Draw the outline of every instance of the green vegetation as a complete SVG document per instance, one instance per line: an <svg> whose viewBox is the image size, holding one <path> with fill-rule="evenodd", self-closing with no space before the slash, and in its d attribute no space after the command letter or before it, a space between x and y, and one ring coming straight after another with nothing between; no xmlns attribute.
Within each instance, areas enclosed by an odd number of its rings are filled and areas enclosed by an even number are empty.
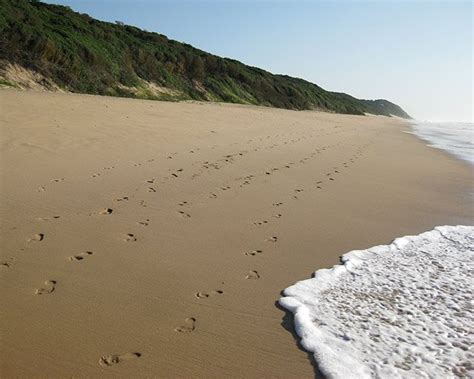
<svg viewBox="0 0 474 379"><path fill-rule="evenodd" d="M118 22L114 24L96 20L85 14L79 14L64 6L44 4L38 1L18 0L0 0L0 71L8 63L17 64L37 72L66 90L83 93L169 100L181 100L190 99L263 105L297 110L318 109L341 113L356 114L370 113L410 118L400 107L385 100L359 100L346 94L327 91L316 85L304 80L282 75L275 75L258 68L248 66L231 59L217 57L186 44L170 40L166 36L149 32Z"/></svg>
<svg viewBox="0 0 474 379"><path fill-rule="evenodd" d="M0 87L3 86L18 88L18 85L15 83L11 82L11 81L0 78Z"/></svg>

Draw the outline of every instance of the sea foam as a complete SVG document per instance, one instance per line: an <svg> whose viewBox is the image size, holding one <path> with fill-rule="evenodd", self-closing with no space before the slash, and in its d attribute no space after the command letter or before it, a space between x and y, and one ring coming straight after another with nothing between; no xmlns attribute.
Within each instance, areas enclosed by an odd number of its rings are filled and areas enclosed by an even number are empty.
<svg viewBox="0 0 474 379"><path fill-rule="evenodd" d="M474 165L474 123L436 122L431 122L413 121L412 126L413 132L419 137L428 142L430 146L442 149Z"/></svg>
<svg viewBox="0 0 474 379"><path fill-rule="evenodd" d="M353 251L341 256L342 264L329 269L318 270L312 279L303 280L284 290L284 296L279 303L294 314L295 327L304 348L313 353L321 372L328 378L427 378L474 377L474 301L473 297L474 251L474 226L443 226L416 236L399 237L390 245L378 246L365 250Z"/></svg>

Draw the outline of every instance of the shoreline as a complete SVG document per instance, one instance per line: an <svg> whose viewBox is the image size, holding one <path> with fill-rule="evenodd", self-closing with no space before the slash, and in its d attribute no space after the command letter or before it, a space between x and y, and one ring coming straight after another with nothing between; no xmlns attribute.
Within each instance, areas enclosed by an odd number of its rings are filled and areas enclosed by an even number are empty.
<svg viewBox="0 0 474 379"><path fill-rule="evenodd" d="M461 139L457 136L457 141L444 137L426 135L427 131L422 129L424 125L436 126L443 125L445 126L450 125L468 125L473 126L474 124L466 122L459 123L459 122L442 123L436 122L425 122L414 120L412 120L409 124L412 134L426 143L428 147L440 150L461 161L461 162L469 164L467 165L472 168L474 165L474 161L472 161L472 154L467 154L464 150L469 146L465 146L459 152L459 144ZM449 146L440 146L440 144L445 144L449 141ZM468 136L467 140L472 140L472 136ZM451 145L456 142L455 149ZM419 131L415 131L418 127ZM469 156L469 159L465 156ZM451 139L452 135L450 135Z"/></svg>
<svg viewBox="0 0 474 379"><path fill-rule="evenodd" d="M339 265L316 271L311 278L300 281L285 289L279 303L294 314L295 327L306 349L312 352L322 371L329 377L340 378L403 377L409 371L413 377L447 377L453 373L469 376L470 371L464 343L469 333L469 317L458 309L468 309L471 289L469 270L473 252L470 248L474 226L440 226L416 236L397 237L390 245L378 245L365 250L355 250L344 254ZM451 349L439 348L440 340Z"/></svg>
<svg viewBox="0 0 474 379"><path fill-rule="evenodd" d="M40 92L0 91L2 115L2 228L2 278L6 308L2 317L2 372L4 376L144 376L311 377L315 374L307 353L299 349L290 329L289 316L276 306L282 290L320 268L333 266L344 252L388 243L397 236L417 234L442 224L473 224L472 210L465 202L471 187L472 169L448 153L426 146L424 141L405 132L410 126L396 119L234 105L175 103ZM55 281L54 292L39 296L34 292L48 280ZM118 363L108 367L98 363L101 356L120 355ZM113 212L101 214L106 207Z"/></svg>

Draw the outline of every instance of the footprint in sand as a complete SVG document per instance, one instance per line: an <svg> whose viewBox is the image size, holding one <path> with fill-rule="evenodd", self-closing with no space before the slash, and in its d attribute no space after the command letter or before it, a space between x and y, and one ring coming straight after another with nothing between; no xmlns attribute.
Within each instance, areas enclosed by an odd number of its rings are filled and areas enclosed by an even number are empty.
<svg viewBox="0 0 474 379"><path fill-rule="evenodd" d="M30 239L29 237L28 242L39 242L43 240L44 238L44 234L42 233L36 233L38 234L34 234Z"/></svg>
<svg viewBox="0 0 474 379"><path fill-rule="evenodd" d="M334 181L335 179L331 177L329 179L330 181Z"/></svg>
<svg viewBox="0 0 474 379"><path fill-rule="evenodd" d="M195 293L195 297L199 299L209 298L209 297L217 295L220 295L224 293L222 290L214 290L208 293L200 292Z"/></svg>
<svg viewBox="0 0 474 379"><path fill-rule="evenodd" d="M51 182L53 182L57 183L61 182L65 180L64 178L59 178L55 179L52 179Z"/></svg>
<svg viewBox="0 0 474 379"><path fill-rule="evenodd" d="M277 218L281 218L282 216L283 215L279 213L274 215L271 217Z"/></svg>
<svg viewBox="0 0 474 379"><path fill-rule="evenodd" d="M153 184L155 180L156 179L151 179L147 180L147 183Z"/></svg>
<svg viewBox="0 0 474 379"><path fill-rule="evenodd" d="M249 272L245 278L249 280L255 280L260 278L260 276L258 272L254 270L253 270L249 271Z"/></svg>
<svg viewBox="0 0 474 379"><path fill-rule="evenodd" d="M209 196L209 198L213 199L217 198L217 195L215 193L211 193Z"/></svg>
<svg viewBox="0 0 474 379"><path fill-rule="evenodd" d="M177 204L180 206L185 206L189 203L187 201L183 201Z"/></svg>
<svg viewBox="0 0 474 379"><path fill-rule="evenodd" d="M114 355L102 356L99 360L99 364L102 366L111 366L119 363L123 361L135 359L141 357L141 353L134 352L132 353L127 353L118 355Z"/></svg>
<svg viewBox="0 0 474 379"><path fill-rule="evenodd" d="M46 188L45 190L45 187L41 186L43 187L39 187L37 191L38 192L45 192Z"/></svg>
<svg viewBox="0 0 474 379"><path fill-rule="evenodd" d="M181 167L180 169L177 169L176 172L171 174L172 176L176 178L180 176L176 173L180 173L184 171Z"/></svg>
<svg viewBox="0 0 474 379"><path fill-rule="evenodd" d="M36 289L35 294L39 295L46 294L51 294L55 289L56 281L52 280L46 280L44 283L44 287L43 287Z"/></svg>
<svg viewBox="0 0 474 379"><path fill-rule="evenodd" d="M196 319L192 317L185 319L183 325L176 327L175 330L176 332L185 333L189 333L194 331L195 329Z"/></svg>
<svg viewBox="0 0 474 379"><path fill-rule="evenodd" d="M257 226L261 226L269 223L268 222L267 220L263 220L261 221L257 221L253 223L253 224Z"/></svg>
<svg viewBox="0 0 474 379"><path fill-rule="evenodd" d="M104 208L100 210L99 213L101 215L107 215L112 213L114 211L110 208Z"/></svg>
<svg viewBox="0 0 474 379"><path fill-rule="evenodd" d="M279 203L274 203L271 205L277 207L283 205L283 203L281 202L277 202Z"/></svg>
<svg viewBox="0 0 474 379"><path fill-rule="evenodd" d="M144 221L140 221L136 223L142 226L147 226L149 225L149 221L151 220L147 219Z"/></svg>
<svg viewBox="0 0 474 379"><path fill-rule="evenodd" d="M93 255L94 253L90 251L86 251L86 252L76 255L70 256L69 259L71 261L81 261L86 257L90 255Z"/></svg>
<svg viewBox="0 0 474 379"><path fill-rule="evenodd" d="M183 211L178 211L178 215L179 214L182 216L180 217L186 218L190 218L191 216L190 214Z"/></svg>
<svg viewBox="0 0 474 379"><path fill-rule="evenodd" d="M269 238L265 241L272 242L276 242L278 241L278 237L274 236L273 236Z"/></svg>
<svg viewBox="0 0 474 379"><path fill-rule="evenodd" d="M263 253L263 250L251 250L253 251L248 251L244 253L244 255L249 256L255 256L259 254Z"/></svg>
<svg viewBox="0 0 474 379"><path fill-rule="evenodd" d="M117 202L123 201L125 201L129 200L129 197L125 196L121 198L117 198L113 200Z"/></svg>
<svg viewBox="0 0 474 379"><path fill-rule="evenodd" d="M133 235L135 234L126 234L124 240L124 241L129 242L135 242L137 240L135 236Z"/></svg>
<svg viewBox="0 0 474 379"><path fill-rule="evenodd" d="M36 219L39 221L47 221L51 220L51 218L47 217L40 217ZM57 216L52 216L52 219L59 219L62 216L55 215Z"/></svg>
<svg viewBox="0 0 474 379"><path fill-rule="evenodd" d="M148 192L155 193L156 191L156 189L152 187L149 187L148 190Z"/></svg>

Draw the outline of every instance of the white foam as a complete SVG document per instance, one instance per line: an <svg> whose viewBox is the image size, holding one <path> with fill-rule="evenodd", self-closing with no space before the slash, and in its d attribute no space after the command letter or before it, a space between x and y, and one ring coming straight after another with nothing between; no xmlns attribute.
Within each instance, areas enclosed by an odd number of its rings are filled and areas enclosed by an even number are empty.
<svg viewBox="0 0 474 379"><path fill-rule="evenodd" d="M474 123L431 122L413 121L412 124L412 128L415 134L424 140L428 142L430 146L442 149L474 165Z"/></svg>
<svg viewBox="0 0 474 379"><path fill-rule="evenodd" d="M397 239L391 244L348 253L342 256L342 264L329 269L318 270L312 279L300 281L285 290L279 303L294 314L295 328L305 349L313 353L321 372L328 378L436 378L465 377L474 378L474 310L473 289L474 259L474 226L443 226L417 236L409 236Z"/></svg>

